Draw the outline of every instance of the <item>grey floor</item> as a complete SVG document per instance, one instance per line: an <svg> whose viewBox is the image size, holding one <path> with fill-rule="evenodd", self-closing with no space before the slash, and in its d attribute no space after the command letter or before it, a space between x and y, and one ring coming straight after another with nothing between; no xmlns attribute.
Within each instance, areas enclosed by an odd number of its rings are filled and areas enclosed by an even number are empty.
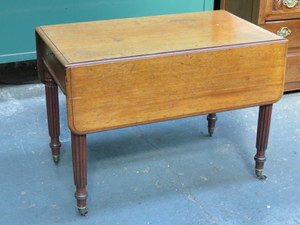
<svg viewBox="0 0 300 225"><path fill-rule="evenodd" d="M206 129L207 124L205 116L201 116L128 128L88 135L88 197L89 214L85 217L80 217L75 208L74 190L70 149L70 136L66 122L65 99L60 93L60 100L62 156L60 164L55 166L50 155L43 86L39 84L0 87L0 181L1 211L0 224L74 224L133 225L162 224L183 225L206 224L231 224L271 225L300 224L300 93L285 95L282 100L274 105L265 173L269 176L266 181L259 181L254 176L254 157L258 107L219 113L216 133L213 138L208 137Z"/></svg>

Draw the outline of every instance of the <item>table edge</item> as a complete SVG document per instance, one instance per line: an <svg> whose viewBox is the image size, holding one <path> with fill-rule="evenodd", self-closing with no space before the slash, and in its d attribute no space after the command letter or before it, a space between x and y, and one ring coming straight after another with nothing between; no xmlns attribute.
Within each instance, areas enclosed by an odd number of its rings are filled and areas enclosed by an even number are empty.
<svg viewBox="0 0 300 225"><path fill-rule="evenodd" d="M202 52L213 51L229 49L245 47L256 46L260 45L275 44L286 43L289 41L286 39L276 39L278 40L273 40L257 42L253 42L245 43L230 45L216 46L212 47L202 48L189 49L172 51L166 52L162 52L151 54L137 55L121 57L114 58L110 58L98 60L91 60L87 61L79 62L68 63L64 65L67 68L86 66L100 64L111 63L125 61L143 59L158 57L170 56L184 54L198 53Z"/></svg>
<svg viewBox="0 0 300 225"><path fill-rule="evenodd" d="M62 53L51 40L47 35L47 33L43 30L41 26L36 28L36 31L39 36L47 45L51 50L62 65L66 68L85 66L99 64L110 63L124 61L142 59L148 58L159 57L169 56L183 54L197 53L202 52L219 50L253 46L258 45L272 44L283 43L288 42L288 40L284 38L278 39L273 39L264 41L256 42L251 42L235 44L209 47L190 49L179 50L173 51L153 53L151 54L135 55L122 57L102 59L98 60L90 60L78 62L70 62L66 59Z"/></svg>

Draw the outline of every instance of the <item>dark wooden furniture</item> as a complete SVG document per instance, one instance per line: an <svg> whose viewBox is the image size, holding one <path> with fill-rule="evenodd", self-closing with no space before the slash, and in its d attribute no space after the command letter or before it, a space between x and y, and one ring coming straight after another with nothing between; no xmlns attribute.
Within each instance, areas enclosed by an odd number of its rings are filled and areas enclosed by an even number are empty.
<svg viewBox="0 0 300 225"><path fill-rule="evenodd" d="M287 59L287 69L285 81L285 91L300 90L300 1L296 0L221 0L221 8L233 13L264 28L289 40L289 49Z"/></svg>
<svg viewBox="0 0 300 225"><path fill-rule="evenodd" d="M204 114L208 114L208 124L209 132L212 136L216 120L216 112L255 106L260 106L257 138L256 173L259 178L264 179L262 172L268 140L272 104L281 98L283 91L287 46L286 40L224 11L194 13L91 22L37 27L36 32L39 77L46 87L46 96L49 127L50 143L54 160L57 164L59 157L59 132L58 85L66 95L68 119L68 124L71 131L74 178L76 189L75 195L80 214L85 215L87 211L86 205L87 193L86 189L87 177L86 134L124 127Z"/></svg>

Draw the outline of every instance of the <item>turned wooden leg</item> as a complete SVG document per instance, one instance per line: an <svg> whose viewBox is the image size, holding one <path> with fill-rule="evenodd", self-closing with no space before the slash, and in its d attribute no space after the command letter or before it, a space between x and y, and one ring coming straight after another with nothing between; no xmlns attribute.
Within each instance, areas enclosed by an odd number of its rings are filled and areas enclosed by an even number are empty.
<svg viewBox="0 0 300 225"><path fill-rule="evenodd" d="M269 105L266 105L260 106L259 110L259 114L257 132L257 137L256 144L257 152L254 158L256 162L255 170L256 174L256 176L260 179L264 181L267 177L262 173L265 160L266 162L265 152L267 148L269 133L270 125L272 110L272 104Z"/></svg>
<svg viewBox="0 0 300 225"><path fill-rule="evenodd" d="M216 120L217 122L217 117L216 113L211 113L213 114L208 114L207 118L208 122L208 132L210 136L212 136L214 132L215 128Z"/></svg>
<svg viewBox="0 0 300 225"><path fill-rule="evenodd" d="M59 107L58 92L58 88L56 83L53 79L49 72L44 72L44 76L46 100L47 110L48 123L49 135L51 138L50 147L52 151L53 161L54 159L55 164L58 164L59 160L61 143L60 144L59 137L60 133L59 114Z"/></svg>
<svg viewBox="0 0 300 225"><path fill-rule="evenodd" d="M86 205L86 200L88 196L87 191L86 193L87 177L87 156L86 139L86 135L78 135L71 132L72 149L73 169L74 177L74 181L76 188L75 197L77 200L77 207L80 214L81 215L85 216L88 212Z"/></svg>

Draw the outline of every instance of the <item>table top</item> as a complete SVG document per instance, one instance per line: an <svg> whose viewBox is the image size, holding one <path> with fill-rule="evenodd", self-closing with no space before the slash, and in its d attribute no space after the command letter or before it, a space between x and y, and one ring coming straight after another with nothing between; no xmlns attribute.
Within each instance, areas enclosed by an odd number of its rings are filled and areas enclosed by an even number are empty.
<svg viewBox="0 0 300 225"><path fill-rule="evenodd" d="M87 62L96 63L100 61L105 61L113 59L123 60L132 57L140 56L148 57L153 55L162 54L179 53L183 51L201 51L213 48L228 48L243 45L259 44L261 43L279 41L284 39L272 33L262 29L225 11L221 10L220 11L202 12L157 16L101 21L87 22L66 24L45 26L38 27L36 30L39 35L46 43L61 63L65 66L78 63Z"/></svg>

